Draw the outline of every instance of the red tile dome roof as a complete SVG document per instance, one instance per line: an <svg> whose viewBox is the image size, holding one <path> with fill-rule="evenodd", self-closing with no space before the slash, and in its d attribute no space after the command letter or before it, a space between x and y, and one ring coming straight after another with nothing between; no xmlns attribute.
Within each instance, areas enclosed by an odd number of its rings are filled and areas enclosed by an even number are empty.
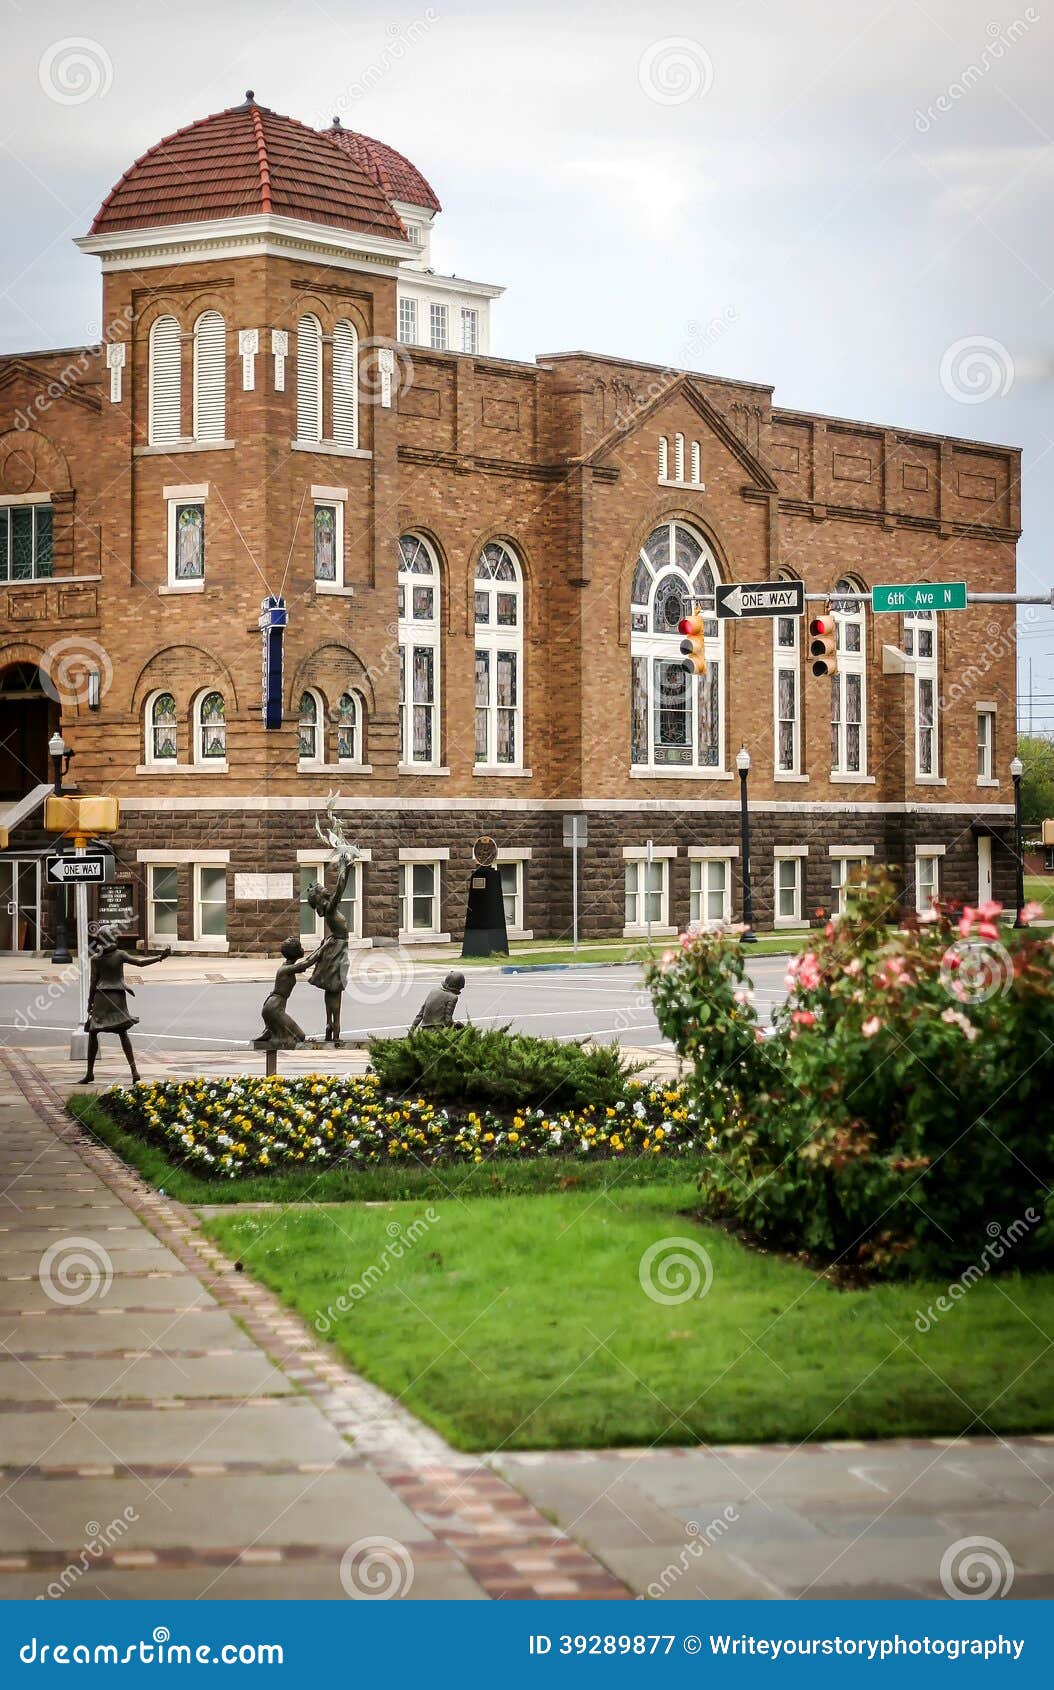
<svg viewBox="0 0 1054 1690"><path fill-rule="evenodd" d="M387 198L438 212L442 209L438 198L428 181L406 157L385 143L342 127L339 118L334 117L331 129L323 132L336 142L346 154L360 165L370 171Z"/></svg>
<svg viewBox="0 0 1054 1690"><path fill-rule="evenodd" d="M91 235L266 213L392 239L406 238L403 227L379 182L376 170L307 126L258 105L250 91L244 104L209 116L166 137L133 164L107 196L93 223Z"/></svg>

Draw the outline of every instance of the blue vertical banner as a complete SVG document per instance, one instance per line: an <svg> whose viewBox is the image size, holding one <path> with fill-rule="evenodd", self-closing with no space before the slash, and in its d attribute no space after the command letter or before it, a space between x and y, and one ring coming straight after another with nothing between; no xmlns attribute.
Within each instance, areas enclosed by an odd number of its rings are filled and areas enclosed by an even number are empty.
<svg viewBox="0 0 1054 1690"><path fill-rule="evenodd" d="M269 595L261 602L261 613L258 624L262 635L262 712L265 729L279 729L282 725L284 635L287 624L287 610L284 596Z"/></svg>

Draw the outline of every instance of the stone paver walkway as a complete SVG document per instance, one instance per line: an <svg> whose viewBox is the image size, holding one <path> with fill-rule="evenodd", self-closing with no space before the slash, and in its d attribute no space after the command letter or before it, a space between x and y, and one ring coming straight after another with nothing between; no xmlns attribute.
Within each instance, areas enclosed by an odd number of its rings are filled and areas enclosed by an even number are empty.
<svg viewBox="0 0 1054 1690"><path fill-rule="evenodd" d="M730 1597L889 1597L954 1595L978 1575L1015 1597L1054 1597L1054 1437L524 1454L460 1455L384 1393L350 1373L289 1310L244 1275L200 1232L195 1215L149 1188L65 1116L70 1064L55 1053L0 1050L0 1597L315 1597L395 1593L421 1598ZM143 1063L151 1075L230 1070L230 1055L206 1060L183 1053ZM331 1065L354 1070L362 1056L348 1051ZM307 1052L289 1059L291 1072L312 1066Z"/></svg>
<svg viewBox="0 0 1054 1690"><path fill-rule="evenodd" d="M25 1053L0 1050L0 1597L169 1598L233 1597L330 1598L391 1593L423 1598L625 1597L629 1591L479 1459L458 1454L394 1403L336 1363L298 1320L202 1237L190 1212L150 1190L65 1116L62 1095Z"/></svg>

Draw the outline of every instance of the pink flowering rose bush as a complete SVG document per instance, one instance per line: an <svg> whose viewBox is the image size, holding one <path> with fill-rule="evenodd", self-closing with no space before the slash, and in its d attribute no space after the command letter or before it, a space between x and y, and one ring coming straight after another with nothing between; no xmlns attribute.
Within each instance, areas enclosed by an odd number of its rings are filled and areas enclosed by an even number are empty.
<svg viewBox="0 0 1054 1690"><path fill-rule="evenodd" d="M1039 911L1026 905L1023 929L1013 930L997 904L900 918L892 882L880 870L856 887L845 915L827 926L787 968L788 999L776 1016L776 1034L751 1050L735 1035L724 1034L741 1053L736 1087L712 1134L706 1185L714 1205L765 1242L878 1273L956 1271L978 1260L989 1236L1016 1221L1012 1268L1054 1260L1054 1214L1048 1194L1054 1183L1054 949L1049 930L1029 925ZM713 1067L708 1052L697 1075L697 1111L707 1114ZM697 1047L725 1006L719 993L709 1021L695 1034ZM666 1027L685 1057L693 1052Z"/></svg>

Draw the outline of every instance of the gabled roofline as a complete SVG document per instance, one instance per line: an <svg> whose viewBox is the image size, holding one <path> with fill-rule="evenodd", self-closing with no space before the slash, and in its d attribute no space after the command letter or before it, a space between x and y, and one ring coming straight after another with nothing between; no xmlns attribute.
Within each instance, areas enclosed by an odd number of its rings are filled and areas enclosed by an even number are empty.
<svg viewBox="0 0 1054 1690"><path fill-rule="evenodd" d="M765 491L775 494L779 491L777 484L768 470L738 436L723 416L695 386L692 377L684 372L629 417L625 423L618 424L587 454L574 461L588 467L597 466L616 445L631 434L672 398L678 395L684 397L742 465L753 482Z"/></svg>

